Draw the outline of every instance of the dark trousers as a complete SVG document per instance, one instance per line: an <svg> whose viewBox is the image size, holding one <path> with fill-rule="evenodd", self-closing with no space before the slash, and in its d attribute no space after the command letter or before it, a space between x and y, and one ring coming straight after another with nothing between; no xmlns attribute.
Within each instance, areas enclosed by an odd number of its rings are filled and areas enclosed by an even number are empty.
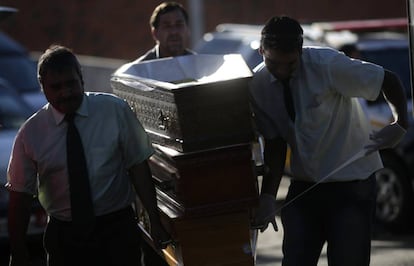
<svg viewBox="0 0 414 266"><path fill-rule="evenodd" d="M304 194L282 209L281 217L284 231L283 248L283 266L316 266L323 246L326 241L328 262L329 266L367 266L370 262L370 257L372 225L375 209L375 201L376 187L375 176L362 181L340 182L320 184ZM286 201L288 202L314 184L309 182L291 181Z"/></svg>
<svg viewBox="0 0 414 266"><path fill-rule="evenodd" d="M141 265L141 244L142 238L132 208L128 208L103 216L97 217L96 225L93 234L87 241L83 240L78 240L74 237L78 234L70 222L64 222L51 218L47 226L44 237L44 246L47 253L48 261L48 266L71 266L75 265L80 266L89 266L93 265L106 266L134 266Z"/></svg>

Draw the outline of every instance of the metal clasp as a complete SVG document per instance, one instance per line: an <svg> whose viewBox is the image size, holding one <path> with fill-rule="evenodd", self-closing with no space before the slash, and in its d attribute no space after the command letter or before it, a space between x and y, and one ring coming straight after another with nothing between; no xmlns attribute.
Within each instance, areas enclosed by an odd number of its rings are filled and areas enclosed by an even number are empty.
<svg viewBox="0 0 414 266"><path fill-rule="evenodd" d="M163 113L162 110L159 110L158 121L158 128L162 130L167 130L168 126L168 125L170 118Z"/></svg>

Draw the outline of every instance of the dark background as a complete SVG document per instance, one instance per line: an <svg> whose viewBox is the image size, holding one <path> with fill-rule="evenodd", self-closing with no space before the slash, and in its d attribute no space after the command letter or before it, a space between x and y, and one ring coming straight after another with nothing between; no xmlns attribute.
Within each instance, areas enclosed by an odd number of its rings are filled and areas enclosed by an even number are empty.
<svg viewBox="0 0 414 266"><path fill-rule="evenodd" d="M76 53L95 56L132 60L153 46L153 41L150 35L148 20L155 6L163 1L147 0L143 1L137 0L43 0L39 1L21 0L0 0L0 4L17 8L19 12L2 23L1 29L28 48L29 51L43 51L52 43L58 43L71 47ZM407 17L406 0L300 0L185 0L180 1L191 13L192 23L197 22L197 29L193 34L194 41L200 38L203 32L214 30L215 26L220 23L231 23L264 24L267 19L274 15L286 14L294 17L303 22L358 19L366 19ZM194 9L195 4L199 9Z"/></svg>

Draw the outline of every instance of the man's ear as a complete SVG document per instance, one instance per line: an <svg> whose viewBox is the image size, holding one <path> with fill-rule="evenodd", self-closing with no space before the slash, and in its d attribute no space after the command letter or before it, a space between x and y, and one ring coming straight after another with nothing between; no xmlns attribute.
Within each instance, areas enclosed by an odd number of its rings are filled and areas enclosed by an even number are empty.
<svg viewBox="0 0 414 266"><path fill-rule="evenodd" d="M264 52L263 48L262 47L261 45L258 50L259 54L263 56Z"/></svg>
<svg viewBox="0 0 414 266"><path fill-rule="evenodd" d="M157 37L158 32L157 34L157 29L153 27L151 29L151 34L154 41L157 41L158 39L158 35Z"/></svg>

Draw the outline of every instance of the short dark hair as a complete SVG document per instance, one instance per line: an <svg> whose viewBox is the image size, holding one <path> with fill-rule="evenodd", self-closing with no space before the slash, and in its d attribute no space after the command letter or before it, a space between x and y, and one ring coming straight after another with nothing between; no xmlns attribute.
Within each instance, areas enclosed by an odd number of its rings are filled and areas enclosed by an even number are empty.
<svg viewBox="0 0 414 266"><path fill-rule="evenodd" d="M162 15L173 11L178 10L183 14L186 24L188 25L189 17L187 12L183 5L177 2L170 1L168 2L164 2L157 6L154 10L150 18L150 26L156 29L159 25L160 17Z"/></svg>
<svg viewBox="0 0 414 266"><path fill-rule="evenodd" d="M83 84L83 77L81 71L81 66L77 58L71 49L61 45L53 44L41 55L38 61L38 79L40 84L47 73L48 69L49 70L61 71L68 68L74 68L77 72Z"/></svg>
<svg viewBox="0 0 414 266"><path fill-rule="evenodd" d="M299 22L296 20L287 16L275 16L268 20L261 32L261 44L264 49L268 48L280 50L284 52L292 52L296 50L301 50L303 43L303 30Z"/></svg>
<svg viewBox="0 0 414 266"><path fill-rule="evenodd" d="M359 49L358 49L356 44L354 43L347 43L340 46L338 50L343 52L345 55L350 56L351 56L351 54L355 52L359 52Z"/></svg>

